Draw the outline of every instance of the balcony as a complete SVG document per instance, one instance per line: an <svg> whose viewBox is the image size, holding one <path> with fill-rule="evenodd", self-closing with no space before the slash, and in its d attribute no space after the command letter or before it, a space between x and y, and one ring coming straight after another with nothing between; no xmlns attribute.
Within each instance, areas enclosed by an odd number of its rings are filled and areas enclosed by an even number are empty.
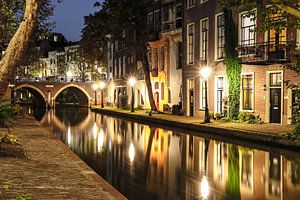
<svg viewBox="0 0 300 200"><path fill-rule="evenodd" d="M246 64L264 64L281 63L288 62L291 60L293 51L295 46L295 42L280 42L277 44L271 44L267 42L263 43L258 43L251 45L247 45L239 46L237 47L238 53L241 63Z"/></svg>
<svg viewBox="0 0 300 200"><path fill-rule="evenodd" d="M173 31L177 29L181 29L182 27L182 19L177 19L174 21L166 21L162 22L162 32L166 32Z"/></svg>

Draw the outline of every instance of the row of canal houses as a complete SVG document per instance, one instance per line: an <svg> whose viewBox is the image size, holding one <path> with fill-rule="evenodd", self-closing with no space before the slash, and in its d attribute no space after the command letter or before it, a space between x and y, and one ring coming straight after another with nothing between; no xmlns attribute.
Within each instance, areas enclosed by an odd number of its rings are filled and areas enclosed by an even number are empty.
<svg viewBox="0 0 300 200"><path fill-rule="evenodd" d="M148 50L149 65L151 72L151 80L154 99L159 111L169 111L172 105L180 105L185 115L193 117L204 117L205 105L205 87L204 80L200 75L200 70L208 65L212 69L212 73L208 79L208 107L211 112L222 114L226 112L228 103L228 85L226 73L224 46L225 41L224 18L222 9L217 0L162 0L157 2L157 7L148 12L148 24L149 34L155 39L148 43ZM290 81L295 84L299 84L299 77L293 72L283 68L281 64L292 62L297 52L300 39L300 31L291 27L279 31L271 30L264 32L255 31L263 24L256 18L258 9L250 11L238 11L233 15L237 25L238 37L238 53L242 67L241 82L240 111L251 112L260 115L263 121L267 123L290 124L291 122L293 99L293 90L288 88L285 82ZM107 101L110 106L122 107L123 100L127 106L131 100L131 89L127 82L129 76L134 76L137 80L134 89L135 107L150 108L146 86L143 73L141 60L135 52L126 52L126 42L119 43L115 41L108 43L108 90ZM132 37L128 33L125 37ZM282 23L287 23L285 19Z"/></svg>

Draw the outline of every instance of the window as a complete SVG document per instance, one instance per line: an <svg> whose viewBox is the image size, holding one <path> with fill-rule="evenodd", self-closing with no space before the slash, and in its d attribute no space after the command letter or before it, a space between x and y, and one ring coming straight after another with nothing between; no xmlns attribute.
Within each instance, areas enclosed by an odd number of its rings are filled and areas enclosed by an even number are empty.
<svg viewBox="0 0 300 200"><path fill-rule="evenodd" d="M222 14L218 15L217 14L216 21L216 48L217 46L216 53L217 59L221 59L225 57L224 44L225 46L225 34L224 19L224 15Z"/></svg>
<svg viewBox="0 0 300 200"><path fill-rule="evenodd" d="M217 112L219 113L223 113L223 105L224 89L224 77L217 77L217 81L216 85L217 89L217 100L216 98Z"/></svg>
<svg viewBox="0 0 300 200"><path fill-rule="evenodd" d="M208 56L208 19L203 19L205 20L201 20L200 25L201 23L201 34L200 38L201 36L200 46L201 50L200 48L200 58L203 60L207 60Z"/></svg>
<svg viewBox="0 0 300 200"><path fill-rule="evenodd" d="M281 78L282 80L282 74L280 73L273 73L271 74L270 75L270 87L281 87L282 82Z"/></svg>
<svg viewBox="0 0 300 200"><path fill-rule="evenodd" d="M154 26L156 32L157 31L160 29L160 14L159 10L156 10L154 13L154 24L155 28Z"/></svg>
<svg viewBox="0 0 300 200"><path fill-rule="evenodd" d="M253 110L253 106L254 92L253 93L254 87L254 75L252 74L245 74L247 75L242 75L242 109L245 110L249 110L249 111Z"/></svg>
<svg viewBox="0 0 300 200"><path fill-rule="evenodd" d="M154 48L154 69L158 69L158 48Z"/></svg>
<svg viewBox="0 0 300 200"><path fill-rule="evenodd" d="M154 22L153 13L149 13L148 16L148 20L147 18L148 22L148 31L150 34L153 30L154 26Z"/></svg>
<svg viewBox="0 0 300 200"><path fill-rule="evenodd" d="M152 49L151 47L148 51L148 59L149 69L151 72L152 68Z"/></svg>
<svg viewBox="0 0 300 200"><path fill-rule="evenodd" d="M177 5L176 8L176 28L181 28L182 26L182 5Z"/></svg>
<svg viewBox="0 0 300 200"><path fill-rule="evenodd" d="M204 79L200 79L200 109L205 109L206 105L206 93L205 91L209 88L204 87L206 86L205 81Z"/></svg>
<svg viewBox="0 0 300 200"><path fill-rule="evenodd" d="M165 58L165 54L164 56L165 53L164 48L166 47L162 46L160 50L160 70L163 71L164 70Z"/></svg>
<svg viewBox="0 0 300 200"><path fill-rule="evenodd" d="M243 46L253 46L255 43L255 26L256 28L255 12L253 11L251 12L247 12L240 15L240 44Z"/></svg>
<svg viewBox="0 0 300 200"><path fill-rule="evenodd" d="M182 63L183 57L182 50L183 52L182 46L182 42L177 42L177 62L176 69L182 69Z"/></svg>
<svg viewBox="0 0 300 200"><path fill-rule="evenodd" d="M188 64L193 64L194 62L194 24L190 24L187 26L188 30L188 36L187 41L188 39L187 43L188 45L187 54L188 54L187 57L188 58L187 61Z"/></svg>
<svg viewBox="0 0 300 200"><path fill-rule="evenodd" d="M195 3L195 0L187 0L187 8L189 8L194 7Z"/></svg>
<svg viewBox="0 0 300 200"><path fill-rule="evenodd" d="M161 100L164 100L164 83L161 83Z"/></svg>
<svg viewBox="0 0 300 200"><path fill-rule="evenodd" d="M119 74L118 72L119 78L120 78L122 74L122 59L123 58L119 57Z"/></svg>
<svg viewBox="0 0 300 200"><path fill-rule="evenodd" d="M125 77L126 71L126 58L127 57L123 56L123 77Z"/></svg>

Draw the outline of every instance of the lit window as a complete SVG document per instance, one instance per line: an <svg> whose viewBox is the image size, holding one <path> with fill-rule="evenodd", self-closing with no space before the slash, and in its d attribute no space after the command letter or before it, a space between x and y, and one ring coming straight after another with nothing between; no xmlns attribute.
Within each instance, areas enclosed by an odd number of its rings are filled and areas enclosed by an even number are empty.
<svg viewBox="0 0 300 200"><path fill-rule="evenodd" d="M188 50L187 48L188 58L187 63L189 64L193 64L194 62L194 24L189 24L188 27L188 39L187 37Z"/></svg>
<svg viewBox="0 0 300 200"><path fill-rule="evenodd" d="M165 48L166 47L162 46L160 50L160 70L164 70L165 58L165 54L164 56L165 52L164 50Z"/></svg>
<svg viewBox="0 0 300 200"><path fill-rule="evenodd" d="M158 48L154 48L154 69L158 69Z"/></svg>
<svg viewBox="0 0 300 200"><path fill-rule="evenodd" d="M201 38L200 47L201 49L200 54L201 54L200 56L202 60L207 60L208 56L208 19L206 19L201 21Z"/></svg>
<svg viewBox="0 0 300 200"><path fill-rule="evenodd" d="M187 8L193 7L195 4L195 0L187 0Z"/></svg>
<svg viewBox="0 0 300 200"><path fill-rule="evenodd" d="M254 87L254 79L253 74L248 74L246 75L242 75L242 109L245 110L253 110L253 106L254 92L253 93Z"/></svg>
<svg viewBox="0 0 300 200"><path fill-rule="evenodd" d="M240 44L243 46L253 46L255 42L255 28L256 26L255 13L254 11L249 13L248 12L240 15L241 16L240 31L241 32L240 39Z"/></svg>
<svg viewBox="0 0 300 200"><path fill-rule="evenodd" d="M225 43L225 34L224 19L224 15L222 14L220 15L218 15L216 20L217 20L216 36L217 42L217 59L221 59L225 57L225 53L224 49Z"/></svg>
<svg viewBox="0 0 300 200"><path fill-rule="evenodd" d="M205 81L204 79L200 79L200 109L205 109L206 105L206 92L205 94L206 89L205 85Z"/></svg>

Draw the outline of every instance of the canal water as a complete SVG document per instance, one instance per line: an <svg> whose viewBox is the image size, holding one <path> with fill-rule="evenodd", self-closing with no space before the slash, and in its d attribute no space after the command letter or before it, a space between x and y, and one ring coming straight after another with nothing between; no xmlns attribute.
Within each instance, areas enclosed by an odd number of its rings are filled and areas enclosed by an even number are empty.
<svg viewBox="0 0 300 200"><path fill-rule="evenodd" d="M265 148L248 145L244 146L211 139L193 135L188 132L181 132L159 128L154 125L150 126L118 118L93 113L89 109L69 108L59 108L47 112L30 110L43 125L51 128L56 137L62 141L85 162L94 170L128 198L140 200L155 199L185 200L192 199L282 199L295 200L300 199L300 155L294 152L284 151L274 148Z"/></svg>

